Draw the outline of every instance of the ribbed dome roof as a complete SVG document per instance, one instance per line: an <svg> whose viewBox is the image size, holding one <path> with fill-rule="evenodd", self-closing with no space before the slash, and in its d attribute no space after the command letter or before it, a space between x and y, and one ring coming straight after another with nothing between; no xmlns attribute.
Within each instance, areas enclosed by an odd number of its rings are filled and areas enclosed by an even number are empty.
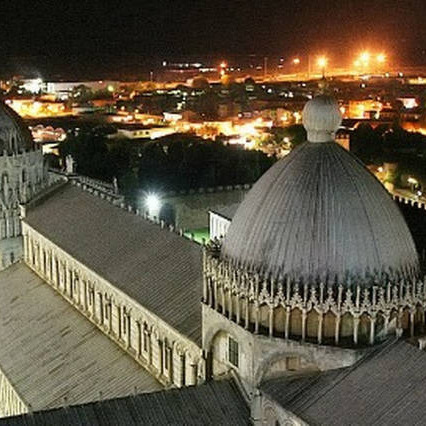
<svg viewBox="0 0 426 426"><path fill-rule="evenodd" d="M369 172L361 162L334 142L306 142L267 171L251 189L235 214L224 241L221 256L242 267L277 277L289 276L295 279L308 280L319 279L323 280L336 278L343 281L349 276L367 277L380 272L399 273L407 277L418 269L418 258L412 237L403 217L394 201L377 179Z"/></svg>
<svg viewBox="0 0 426 426"><path fill-rule="evenodd" d="M0 153L6 151L9 153L17 153L34 148L34 143L30 132L20 116L12 109L1 101L0 102Z"/></svg>

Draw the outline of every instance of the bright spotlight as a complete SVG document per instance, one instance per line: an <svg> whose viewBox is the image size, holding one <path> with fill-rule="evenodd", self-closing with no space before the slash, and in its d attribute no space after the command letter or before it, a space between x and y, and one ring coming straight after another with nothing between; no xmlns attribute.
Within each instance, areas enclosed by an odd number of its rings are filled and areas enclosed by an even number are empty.
<svg viewBox="0 0 426 426"><path fill-rule="evenodd" d="M328 60L326 57L320 57L317 59L317 63L320 68L325 68L327 66Z"/></svg>
<svg viewBox="0 0 426 426"><path fill-rule="evenodd" d="M384 63L386 60L386 55L382 53L381 53L377 55L376 59L378 63Z"/></svg>
<svg viewBox="0 0 426 426"><path fill-rule="evenodd" d="M156 211L159 210L161 204L158 196L154 194L148 194L145 201L146 201L146 205L150 212Z"/></svg>
<svg viewBox="0 0 426 426"><path fill-rule="evenodd" d="M367 65L370 59L370 53L366 51L364 52L362 52L360 56L360 61L365 65Z"/></svg>

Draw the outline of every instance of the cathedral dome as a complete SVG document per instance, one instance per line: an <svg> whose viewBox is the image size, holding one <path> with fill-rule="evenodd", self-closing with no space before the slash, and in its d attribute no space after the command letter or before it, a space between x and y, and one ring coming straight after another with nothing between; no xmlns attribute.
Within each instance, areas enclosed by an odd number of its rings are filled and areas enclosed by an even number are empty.
<svg viewBox="0 0 426 426"><path fill-rule="evenodd" d="M221 253L222 257L237 266L277 278L287 277L302 281L337 279L342 281L350 277L367 278L380 273L398 274L410 277L418 268L418 257L412 237L403 217L394 201L378 180L370 173L360 161L333 141L334 133L342 120L335 99L325 96L319 96L306 104L304 111L304 123L309 140L293 151L264 174L249 192L235 214L224 241Z"/></svg>
<svg viewBox="0 0 426 426"><path fill-rule="evenodd" d="M8 154L23 152L34 148L34 143L30 132L20 116L11 108L1 101L0 102L0 154L7 150Z"/></svg>

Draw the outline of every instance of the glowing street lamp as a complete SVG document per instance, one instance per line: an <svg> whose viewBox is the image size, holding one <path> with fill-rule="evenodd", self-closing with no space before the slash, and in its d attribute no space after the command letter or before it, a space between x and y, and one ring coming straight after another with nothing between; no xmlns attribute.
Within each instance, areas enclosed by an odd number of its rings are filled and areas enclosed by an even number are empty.
<svg viewBox="0 0 426 426"><path fill-rule="evenodd" d="M148 215L152 218L158 218L161 206L161 202L159 196L153 193L149 193L146 197L145 202L148 211Z"/></svg>
<svg viewBox="0 0 426 426"><path fill-rule="evenodd" d="M377 55L376 59L379 64L382 64L386 62L386 55L383 53L381 53Z"/></svg>
<svg viewBox="0 0 426 426"><path fill-rule="evenodd" d="M226 73L226 69L228 66L227 62L223 61L222 61L219 66L219 70L220 76L222 76L223 77Z"/></svg>
<svg viewBox="0 0 426 426"><path fill-rule="evenodd" d="M363 65L368 65L368 64L370 60L370 53L366 51L363 51L360 56L360 60Z"/></svg>
<svg viewBox="0 0 426 426"><path fill-rule="evenodd" d="M328 62L328 60L326 57L322 56L317 59L317 64L320 69L321 69L322 73L322 77L324 80L325 76L325 70L327 66Z"/></svg>
<svg viewBox="0 0 426 426"><path fill-rule="evenodd" d="M300 60L299 58L294 58L292 62L294 65L299 65L301 61Z"/></svg>

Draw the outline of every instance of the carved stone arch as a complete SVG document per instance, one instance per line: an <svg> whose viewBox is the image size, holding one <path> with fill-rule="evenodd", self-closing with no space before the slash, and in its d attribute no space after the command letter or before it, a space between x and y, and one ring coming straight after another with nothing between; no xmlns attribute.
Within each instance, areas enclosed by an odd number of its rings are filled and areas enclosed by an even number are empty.
<svg viewBox="0 0 426 426"><path fill-rule="evenodd" d="M5 170L1 175L1 187L4 191L6 185L8 185L9 181L9 176L7 172Z"/></svg>
<svg viewBox="0 0 426 426"><path fill-rule="evenodd" d="M330 309L324 314L323 321L323 336L324 342L334 342L335 336L336 325L336 321L337 315L333 312L334 311Z"/></svg>
<svg viewBox="0 0 426 426"><path fill-rule="evenodd" d="M361 344L367 345L369 343L370 339L370 333L372 318L367 312L363 312L360 316L359 318L358 335L358 342Z"/></svg>
<svg viewBox="0 0 426 426"><path fill-rule="evenodd" d="M301 336L302 334L302 310L298 307L291 309L290 318L290 337L294 337L297 338Z"/></svg>
<svg viewBox="0 0 426 426"><path fill-rule="evenodd" d="M268 400L264 398L263 397L262 408L262 425L267 426L276 426L278 421L278 416L275 409L274 405Z"/></svg>
<svg viewBox="0 0 426 426"><path fill-rule="evenodd" d="M417 303L415 309L416 309L414 317L414 331L416 335L423 334L424 334L425 330L425 310L422 304L421 303Z"/></svg>
<svg viewBox="0 0 426 426"><path fill-rule="evenodd" d="M354 325L354 319L352 314L348 311L342 315L340 322L340 334L341 340L343 343L346 339L346 341L351 342L353 341Z"/></svg>
<svg viewBox="0 0 426 426"><path fill-rule="evenodd" d="M317 369L315 361L306 357L306 355L296 349L289 349L281 352L277 351L268 354L258 366L254 376L255 385L258 386L265 380L282 375L289 371L291 371L309 368L310 370Z"/></svg>
<svg viewBox="0 0 426 426"><path fill-rule="evenodd" d="M403 330L404 335L409 335L410 331L410 308L407 304L406 306L402 307L401 311L400 322L400 326Z"/></svg>
<svg viewBox="0 0 426 426"><path fill-rule="evenodd" d="M267 331L269 327L270 315L270 309L271 311L269 304L265 302L258 306L259 315L259 324L261 329L261 333L263 334L267 334Z"/></svg>
<svg viewBox="0 0 426 426"><path fill-rule="evenodd" d="M318 313L315 309L312 309L308 311L306 318L306 337L311 341L317 341L318 335L318 331L319 319L320 315Z"/></svg>
<svg viewBox="0 0 426 426"><path fill-rule="evenodd" d="M150 330L150 334L152 339L159 340L161 339L159 330L158 329L155 325L152 325Z"/></svg>
<svg viewBox="0 0 426 426"><path fill-rule="evenodd" d="M184 356L187 352L188 351L187 348L184 348L181 343L177 341L173 341L172 346L172 350L179 356Z"/></svg>
<svg viewBox="0 0 426 426"><path fill-rule="evenodd" d="M286 311L286 309L283 303L279 303L277 307L274 310L274 333L276 336L280 336L282 337L285 331Z"/></svg>
<svg viewBox="0 0 426 426"><path fill-rule="evenodd" d="M375 326L375 332L376 340L380 340L384 338L386 336L387 332L387 324L388 320L387 316L388 314L381 310L379 310L376 315Z"/></svg>

